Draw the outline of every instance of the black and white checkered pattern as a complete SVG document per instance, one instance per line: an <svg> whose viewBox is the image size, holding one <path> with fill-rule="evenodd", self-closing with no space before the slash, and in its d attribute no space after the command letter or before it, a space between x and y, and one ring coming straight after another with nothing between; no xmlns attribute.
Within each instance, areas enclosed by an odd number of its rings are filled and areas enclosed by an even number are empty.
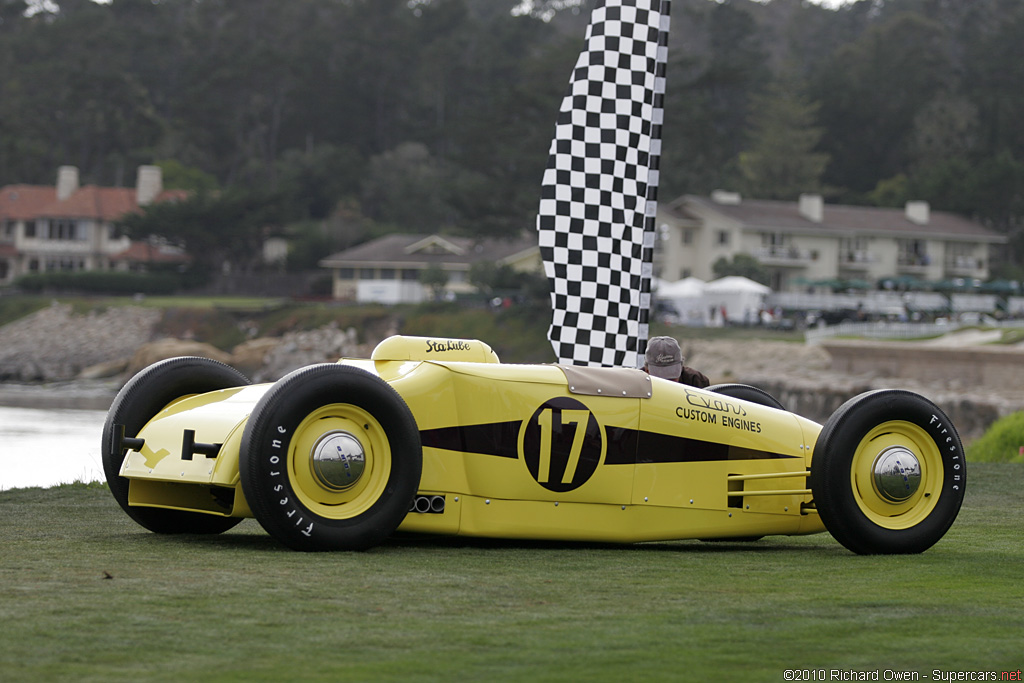
<svg viewBox="0 0 1024 683"><path fill-rule="evenodd" d="M670 0L606 0L596 5L586 35L586 45L574 69L567 94L562 103L544 177L537 225L541 254L551 290L553 318L548 335L560 363L580 365L640 367L647 338L658 178Z"/></svg>

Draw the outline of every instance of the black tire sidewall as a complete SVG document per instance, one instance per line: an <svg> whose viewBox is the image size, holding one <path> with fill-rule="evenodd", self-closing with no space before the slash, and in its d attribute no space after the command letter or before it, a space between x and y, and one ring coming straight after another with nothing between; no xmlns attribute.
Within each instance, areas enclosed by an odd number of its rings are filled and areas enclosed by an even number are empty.
<svg viewBox="0 0 1024 683"><path fill-rule="evenodd" d="M158 533L220 533L238 524L241 519L159 508L137 507L128 505L129 480L119 475L126 451L114 452L112 440L114 424L125 425L125 437L135 437L150 420L171 402L181 397L250 384L246 377L232 367L218 361L201 357L176 357L152 364L131 378L118 393L108 411L102 432L101 457L108 486L116 501L129 516L143 527Z"/></svg>
<svg viewBox="0 0 1024 683"><path fill-rule="evenodd" d="M954 426L942 410L926 399L911 392L899 390L877 390L854 397L841 406L824 425L815 445L809 481L818 513L829 532L847 548L860 554L898 554L922 552L938 541L952 525L962 504L966 483L966 465L962 444ZM880 526L866 516L857 503L851 479L853 460L864 436L876 426L889 421L904 421L918 426L930 436L941 455L943 480L938 500L926 518L906 529L891 529Z"/></svg>
<svg viewBox="0 0 1024 683"><path fill-rule="evenodd" d="M724 384L718 384L707 387L706 390L726 396L781 410L786 410L785 406L777 399L769 393L757 387L750 385L738 383L726 383Z"/></svg>
<svg viewBox="0 0 1024 683"><path fill-rule="evenodd" d="M239 466L243 491L255 517L269 533L290 548L306 551L361 550L377 545L392 534L405 517L419 484L422 467L422 449L416 422L401 396L381 378L358 368L335 364L321 364L300 369L283 378L268 391L253 410L242 436ZM331 404L349 404L365 410L379 423L389 444L391 465L383 492L364 512L349 518L327 518L312 511L301 502L289 477L291 441L298 427L312 411Z"/></svg>

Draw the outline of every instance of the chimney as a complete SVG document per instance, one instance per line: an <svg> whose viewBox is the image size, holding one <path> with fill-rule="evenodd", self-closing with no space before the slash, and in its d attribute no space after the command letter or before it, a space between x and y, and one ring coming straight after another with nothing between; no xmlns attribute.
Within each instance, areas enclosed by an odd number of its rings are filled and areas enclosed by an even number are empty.
<svg viewBox="0 0 1024 683"><path fill-rule="evenodd" d="M138 167L136 194L136 201L139 206L145 206L151 203L158 196L162 193L162 169L158 166L148 165Z"/></svg>
<svg viewBox="0 0 1024 683"><path fill-rule="evenodd" d="M741 195L737 192L731 192L723 190L714 190L711 194L711 198L715 203L723 205L739 205L741 202Z"/></svg>
<svg viewBox="0 0 1024 683"><path fill-rule="evenodd" d="M801 216L815 223L821 223L823 219L823 196L816 194L801 194L799 197L798 209Z"/></svg>
<svg viewBox="0 0 1024 683"><path fill-rule="evenodd" d="M929 203L925 201L907 201L905 210L907 219L916 224L921 225L925 225L929 223L930 215L930 210Z"/></svg>
<svg viewBox="0 0 1024 683"><path fill-rule="evenodd" d="M56 188L58 201L63 201L67 199L79 189L79 175L77 167L73 166L61 166L58 170L57 184Z"/></svg>

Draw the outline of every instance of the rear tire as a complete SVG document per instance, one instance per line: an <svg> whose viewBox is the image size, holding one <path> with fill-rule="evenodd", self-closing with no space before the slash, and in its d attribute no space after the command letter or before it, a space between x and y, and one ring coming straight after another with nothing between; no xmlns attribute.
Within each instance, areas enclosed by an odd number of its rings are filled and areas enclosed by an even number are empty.
<svg viewBox="0 0 1024 683"><path fill-rule="evenodd" d="M862 394L846 402L825 423L815 445L808 482L819 514L828 531L849 550L861 554L892 554L919 553L935 544L952 525L962 504L966 482L966 465L960 438L947 416L932 402L917 394L900 390L878 390Z"/></svg>
<svg viewBox="0 0 1024 683"><path fill-rule="evenodd" d="M223 532L237 525L241 519L192 512L128 505L129 480L119 475L127 451L126 447L115 450L112 441L114 424L125 425L125 437L135 437L149 421L171 402L182 397L250 384L249 380L237 370L217 361L200 357L177 357L158 362L149 366L137 374L119 391L110 408L103 428L101 454L106 480L115 499L129 517L150 531L169 534L189 533L196 534L214 534Z"/></svg>
<svg viewBox="0 0 1024 683"><path fill-rule="evenodd" d="M786 410L783 404L769 393L757 387L749 385L737 383L726 383L724 384L718 384L707 387L707 390L727 396L757 404L782 410Z"/></svg>

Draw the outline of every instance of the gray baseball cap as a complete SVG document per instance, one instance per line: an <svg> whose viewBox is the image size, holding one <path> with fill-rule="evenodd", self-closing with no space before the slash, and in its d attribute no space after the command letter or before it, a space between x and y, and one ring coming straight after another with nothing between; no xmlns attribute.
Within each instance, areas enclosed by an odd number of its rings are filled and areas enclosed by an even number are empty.
<svg viewBox="0 0 1024 683"><path fill-rule="evenodd" d="M646 348L645 359L649 373L653 376L677 381L682 371L683 358L679 344L674 338L667 336L657 336L649 340Z"/></svg>

